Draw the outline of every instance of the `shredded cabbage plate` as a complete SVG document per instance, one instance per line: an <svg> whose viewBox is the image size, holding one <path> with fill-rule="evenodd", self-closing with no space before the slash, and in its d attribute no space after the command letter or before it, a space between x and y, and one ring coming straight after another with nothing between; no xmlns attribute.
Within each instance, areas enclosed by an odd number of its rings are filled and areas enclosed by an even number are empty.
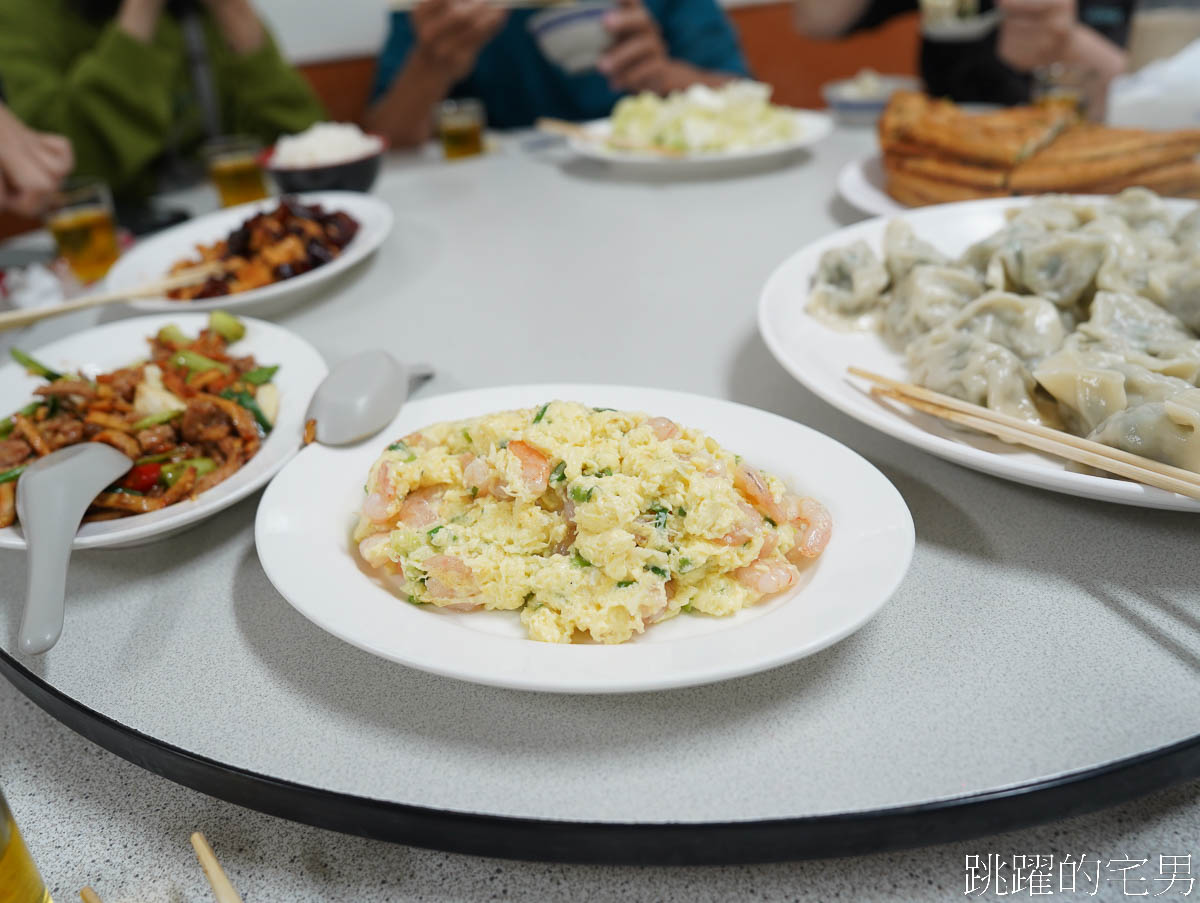
<svg viewBox="0 0 1200 903"><path fill-rule="evenodd" d="M791 111L770 104L771 86L751 81L734 81L715 89L698 84L664 98L649 92L624 98L616 105L611 120L611 145L625 150L639 146L691 153L724 152L758 148L789 142L797 137L798 125Z"/></svg>

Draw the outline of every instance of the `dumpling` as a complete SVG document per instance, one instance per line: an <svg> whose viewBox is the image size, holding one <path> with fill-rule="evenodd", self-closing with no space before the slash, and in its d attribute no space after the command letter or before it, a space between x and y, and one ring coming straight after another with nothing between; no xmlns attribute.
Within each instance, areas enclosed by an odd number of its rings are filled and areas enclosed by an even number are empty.
<svg viewBox="0 0 1200 903"><path fill-rule="evenodd" d="M883 335L894 347L903 348L916 338L932 329L962 308L983 292L984 286L977 277L966 271L944 266L917 264L893 290L884 310L883 321Z"/></svg>
<svg viewBox="0 0 1200 903"><path fill-rule="evenodd" d="M1010 211L1009 220L1011 224L1027 225L1048 231L1067 231L1076 229L1096 216L1093 207L1077 203L1068 196L1058 195L1047 195L1038 198L1027 205Z"/></svg>
<svg viewBox="0 0 1200 903"><path fill-rule="evenodd" d="M1057 307L1044 299L1034 296L1022 296L1006 292L992 291L977 298L937 327L937 332L956 331L968 333L1007 348L1028 364L1039 360L1059 349L1066 337L1066 331Z"/></svg>
<svg viewBox="0 0 1200 903"><path fill-rule="evenodd" d="M1074 306L1094 282L1097 272L1106 257L1107 246L1103 239L1080 233L1048 233L1038 237L1025 239L1013 251L1010 262L1006 259L1009 275L1017 285L1064 308Z"/></svg>
<svg viewBox="0 0 1200 903"><path fill-rule="evenodd" d="M912 378L925 387L1035 423L1043 422L1033 397L1035 383L1027 368L1012 351L978 336L951 330L937 330L912 344L906 352Z"/></svg>
<svg viewBox="0 0 1200 903"><path fill-rule="evenodd" d="M948 258L929 243L916 237L914 230L903 220L891 220L885 230L883 242L885 264L890 275L893 285L898 285L905 276L918 264L935 264L942 265L948 263Z"/></svg>
<svg viewBox="0 0 1200 903"><path fill-rule="evenodd" d="M1106 445L1192 471L1200 472L1200 389L1193 388L1167 399L1134 406L1111 417L1090 434L1089 438Z"/></svg>
<svg viewBox="0 0 1200 903"><path fill-rule="evenodd" d="M1066 347L1086 350L1095 347L1119 353L1122 358L1153 371L1173 376L1195 383L1200 377L1200 343L1177 317L1141 296L1123 293L1097 292L1090 308L1090 316L1065 343Z"/></svg>
<svg viewBox="0 0 1200 903"><path fill-rule="evenodd" d="M1192 385L1184 380L1155 372L1131 362L1119 353L1098 348L1088 351L1066 348L1043 360L1033 371L1034 379L1059 403L1063 421L1077 433L1085 435L1114 415L1128 408L1149 402L1162 401L1192 389Z"/></svg>
<svg viewBox="0 0 1200 903"><path fill-rule="evenodd" d="M1169 236L1173 229L1172 219L1165 203L1155 192L1145 188L1135 187L1123 190L1104 206L1103 212L1120 217L1134 230L1148 237L1156 236L1161 237Z"/></svg>
<svg viewBox="0 0 1200 903"><path fill-rule="evenodd" d="M1196 254L1191 260L1177 264L1162 264L1149 276L1146 294L1175 316L1186 326L1194 332L1200 332L1200 242Z"/></svg>
<svg viewBox="0 0 1200 903"><path fill-rule="evenodd" d="M857 319L870 314L877 306L889 282L888 272L865 241L860 240L844 247L831 249L823 253L819 261L818 272L806 309L815 315L839 325L868 325L856 323Z"/></svg>
<svg viewBox="0 0 1200 903"><path fill-rule="evenodd" d="M1181 219L1177 225L1173 237L1184 256L1200 255L1200 205L1196 209Z"/></svg>

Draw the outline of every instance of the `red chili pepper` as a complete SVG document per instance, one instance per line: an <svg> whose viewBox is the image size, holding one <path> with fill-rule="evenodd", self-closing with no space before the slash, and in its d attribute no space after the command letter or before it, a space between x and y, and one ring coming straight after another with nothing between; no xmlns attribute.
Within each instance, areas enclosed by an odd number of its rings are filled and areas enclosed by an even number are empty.
<svg viewBox="0 0 1200 903"><path fill-rule="evenodd" d="M145 492L151 489L159 480L162 470L162 463L154 462L134 466L120 485L125 488L141 492Z"/></svg>

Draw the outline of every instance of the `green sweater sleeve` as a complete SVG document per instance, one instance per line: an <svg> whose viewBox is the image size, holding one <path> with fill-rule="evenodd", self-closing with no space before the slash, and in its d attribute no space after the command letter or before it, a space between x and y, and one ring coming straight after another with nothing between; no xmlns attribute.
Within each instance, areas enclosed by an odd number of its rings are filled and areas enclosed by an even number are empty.
<svg viewBox="0 0 1200 903"><path fill-rule="evenodd" d="M10 106L19 117L34 128L67 136L73 144L77 174L102 178L118 190L128 185L163 151L172 118L171 91L176 76L174 59L160 49L136 40L111 23L100 32L99 40L89 51L71 59L64 59L52 38L53 24L5 21L10 16L0 15L0 73Z"/></svg>
<svg viewBox="0 0 1200 903"><path fill-rule="evenodd" d="M213 59L220 92L225 125L231 132L252 134L267 142L273 141L281 134L298 132L327 117L324 108L303 76L282 58L272 37L268 32L261 47L247 54L237 55L223 47L224 52Z"/></svg>

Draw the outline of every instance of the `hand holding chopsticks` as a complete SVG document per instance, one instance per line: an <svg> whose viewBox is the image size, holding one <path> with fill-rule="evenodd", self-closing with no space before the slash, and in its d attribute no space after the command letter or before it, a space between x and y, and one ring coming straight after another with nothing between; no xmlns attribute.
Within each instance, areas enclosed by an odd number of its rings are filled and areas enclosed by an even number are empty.
<svg viewBox="0 0 1200 903"><path fill-rule="evenodd" d="M892 379L851 366L848 372L873 383L872 394L899 401L914 409L953 423L1135 481L1200 500L1200 475L1192 472L1038 424L1032 423L911 384Z"/></svg>
<svg viewBox="0 0 1200 903"><path fill-rule="evenodd" d="M59 304L29 309L22 309L0 312L0 330L24 326L41 320L95 307L140 298L161 296L169 291L202 282L222 271L224 264L219 261L211 261L179 272L159 280L129 289L91 294Z"/></svg>

